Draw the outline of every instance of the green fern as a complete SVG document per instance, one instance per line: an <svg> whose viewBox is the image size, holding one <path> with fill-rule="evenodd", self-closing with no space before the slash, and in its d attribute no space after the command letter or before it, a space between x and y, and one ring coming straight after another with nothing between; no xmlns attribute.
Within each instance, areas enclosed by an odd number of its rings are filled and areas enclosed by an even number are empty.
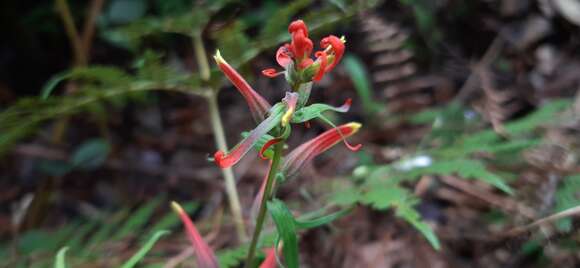
<svg viewBox="0 0 580 268"><path fill-rule="evenodd" d="M405 221L410 224L422 234L435 249L439 250L441 246L439 241L432 228L422 220L420 214L414 207L420 201L412 193L398 184L385 180L381 181L383 182L366 183L359 187L349 187L343 190L335 192L331 199L336 203L343 205L349 205L359 203L366 205L378 210L394 209L397 217Z"/></svg>
<svg viewBox="0 0 580 268"><path fill-rule="evenodd" d="M555 101L540 108L535 112L521 119L505 124L506 131L510 134L509 138L502 137L491 130L476 131L472 130L478 123L464 118L464 109L454 104L434 112L423 112L417 121L426 122L428 118L434 121L432 133L427 136L421 147L431 144L436 144L431 148L423 148L414 155L388 165L378 165L364 166L356 168L354 182L357 186L338 191L333 198L334 203L343 204L360 203L378 210L394 209L397 216L405 220L420 232L436 248L441 247L432 229L421 219L420 215L414 208L418 201L401 183L408 181L414 181L425 175L456 175L462 178L483 181L509 194L514 194L508 182L514 175L493 165L493 159L484 159L476 157L476 153L490 153L498 159L506 155L519 157L521 151L542 143L535 130L538 126L554 120L559 112L570 105L571 101ZM558 211L580 204L574 195L580 188L579 178L569 177L558 192Z"/></svg>

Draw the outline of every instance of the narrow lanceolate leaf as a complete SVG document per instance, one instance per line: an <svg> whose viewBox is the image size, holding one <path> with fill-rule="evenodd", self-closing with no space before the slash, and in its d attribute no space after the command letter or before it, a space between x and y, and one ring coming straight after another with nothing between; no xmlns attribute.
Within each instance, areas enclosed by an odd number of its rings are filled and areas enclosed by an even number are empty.
<svg viewBox="0 0 580 268"><path fill-rule="evenodd" d="M158 240L164 235L168 234L170 232L165 230L160 230L162 231L158 231L145 243L141 249L126 262L120 267L123 268L131 268L135 266L138 262L142 260L145 256L153 247Z"/></svg>
<svg viewBox="0 0 580 268"><path fill-rule="evenodd" d="M308 229L313 228L327 224L335 220L344 216L349 213L352 209L353 208L348 208L314 219L306 220L297 220L296 219L295 224L298 229Z"/></svg>
<svg viewBox="0 0 580 268"><path fill-rule="evenodd" d="M227 154L222 151L217 151L214 155L215 162L222 168L230 167L236 164L248 151L252 149L262 136L266 135L266 134L280 123L284 113L284 105L280 104L273 107L270 116L263 121L253 130L249 134L244 140L237 145Z"/></svg>
<svg viewBox="0 0 580 268"><path fill-rule="evenodd" d="M304 164L312 160L313 158L329 149L339 142L356 133L360 128L362 124L351 122L326 131L313 139L301 145L288 154L288 155L285 159L282 169L283 174L288 178L292 177L297 174ZM347 146L352 150L357 150L360 148L360 144L356 146Z"/></svg>
<svg viewBox="0 0 580 268"><path fill-rule="evenodd" d="M263 120L270 109L271 105L249 85L245 79L232 67L225 61L218 50L214 57L220 69L238 90L242 95L245 99L251 111L253 118L258 122Z"/></svg>
<svg viewBox="0 0 580 268"><path fill-rule="evenodd" d="M58 252L55 259L54 268L66 268L66 261L65 263L66 252L68 251L68 247L62 247Z"/></svg>
<svg viewBox="0 0 580 268"><path fill-rule="evenodd" d="M197 268L219 268L218 262L214 252L209 246L199 233L197 229L189 217L178 203L172 202L171 206L175 212L179 215L185 227L187 235L195 251L197 264Z"/></svg>
<svg viewBox="0 0 580 268"><path fill-rule="evenodd" d="M267 206L269 211L276 226L278 233L283 242L283 253L286 267L291 268L295 268L299 267L298 250L298 240L296 231L295 220L291 212L283 202L277 199L268 202Z"/></svg>
<svg viewBox="0 0 580 268"><path fill-rule="evenodd" d="M352 101L349 97L342 106L338 107L331 106L326 104L319 103L304 107L295 112L292 118L291 123L301 123L320 117L322 113L328 111L332 111L344 113L348 111L351 105Z"/></svg>

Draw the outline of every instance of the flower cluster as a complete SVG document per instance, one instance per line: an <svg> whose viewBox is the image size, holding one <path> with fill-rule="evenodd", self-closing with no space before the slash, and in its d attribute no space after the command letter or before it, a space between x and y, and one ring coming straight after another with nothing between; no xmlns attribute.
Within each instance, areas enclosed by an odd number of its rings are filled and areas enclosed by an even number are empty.
<svg viewBox="0 0 580 268"><path fill-rule="evenodd" d="M291 35L291 44L285 44L278 49L276 55L276 59L278 63L285 71L277 71L273 68L266 69L261 72L268 77L275 77L284 73L291 84L307 81L317 81L321 80L325 73L330 72L338 63L342 57L345 49L345 38L339 38L333 35L323 38L320 43L321 50L314 53L315 61L311 57L313 49L313 42L308 36L308 29L305 23L301 20L296 20L290 24L288 30Z"/></svg>
<svg viewBox="0 0 580 268"><path fill-rule="evenodd" d="M324 74L332 70L341 59L345 49L344 40L333 35L323 38L321 42L322 51L315 52L316 60L310 58L313 48L313 43L308 37L308 28L302 20L298 20L291 23L288 30L292 37L290 44L285 44L279 48L276 54L276 60L285 70L281 72L277 72L273 69L264 70L263 73L271 77L286 73L286 77L298 77L299 79L289 79L290 85L295 85L292 92L287 92L285 98L273 106L253 89L237 71L225 61L218 51L214 57L219 68L238 90L245 99L258 126L248 134L246 138L232 149L229 153L218 151L214 154L215 163L223 169L234 165L264 138L276 128L280 127L285 128L291 123L308 123L310 119L319 118L328 121L323 117L322 112L330 110L340 112L347 112L352 101L348 100L342 107L334 107L323 104L316 104L305 106L309 96L312 81L320 80ZM334 144L342 139L350 150L356 151L360 146L352 146L347 143L345 138L355 133L361 125L357 123L351 123L329 130L337 135L321 135L309 142L312 146L300 146L286 158L284 166L290 170L298 170L300 166L306 162L299 158L309 159L311 155L319 154L330 147L319 145ZM281 137L271 137L264 145L260 151L261 157L271 144L281 140ZM328 137L333 138L329 142Z"/></svg>

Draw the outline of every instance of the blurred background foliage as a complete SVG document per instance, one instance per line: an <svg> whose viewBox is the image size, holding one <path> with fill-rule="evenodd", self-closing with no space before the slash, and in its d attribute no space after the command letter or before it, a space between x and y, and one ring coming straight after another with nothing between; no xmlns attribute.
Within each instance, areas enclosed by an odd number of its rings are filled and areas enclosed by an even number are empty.
<svg viewBox="0 0 580 268"><path fill-rule="evenodd" d="M354 157L340 150L323 157L280 193L293 211L318 211L333 205L346 207L358 204L349 216L327 227L300 232L301 261L315 267L431 267L575 267L580 261L576 253L579 246L576 212L579 200L578 138L580 102L576 96L580 81L575 72L580 65L578 27L574 15L580 8L574 1L438 1L416 0L384 1L253 1L119 0L67 1L73 23L82 36L95 27L94 38L80 44L91 49L77 51L64 22L59 0L34 2L10 1L0 2L0 22L5 38L0 47L0 223L0 253L5 267L48 267L63 259L70 267L112 267L135 264L139 267L186 267L193 263L175 216L168 211L168 200L188 200L186 207L218 252L223 267L237 267L247 252L247 245L235 239L232 222L223 195L219 171L206 158L215 150L203 98L210 88L224 88L219 97L229 140L237 140L240 131L250 129L246 107L212 63L208 82L201 78L192 40L200 37L210 56L217 48L266 98L279 98L285 89L283 82L258 77L259 70L273 66L276 47L289 40L287 24L298 17L307 22L316 40L332 32L347 35L347 55L336 72L316 85L313 100L341 104L349 96L356 100L347 119L363 121L366 129L355 140L365 145ZM236 171L243 205L249 207L266 165L256 161L243 163ZM323 130L324 123L295 131L305 138ZM272 243L270 234L263 243ZM97 15L91 23L92 10Z"/></svg>

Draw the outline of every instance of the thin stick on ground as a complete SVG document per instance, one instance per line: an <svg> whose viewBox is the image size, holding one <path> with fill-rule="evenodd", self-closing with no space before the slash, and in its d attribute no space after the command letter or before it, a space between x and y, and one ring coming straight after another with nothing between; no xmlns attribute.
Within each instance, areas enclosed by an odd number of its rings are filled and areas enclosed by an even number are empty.
<svg viewBox="0 0 580 268"><path fill-rule="evenodd" d="M580 206L576 206L565 210L537 220L529 224L524 226L516 227L505 232L505 236L515 236L521 234L534 228L539 227L542 225L556 221L564 218L576 216L580 215Z"/></svg>

